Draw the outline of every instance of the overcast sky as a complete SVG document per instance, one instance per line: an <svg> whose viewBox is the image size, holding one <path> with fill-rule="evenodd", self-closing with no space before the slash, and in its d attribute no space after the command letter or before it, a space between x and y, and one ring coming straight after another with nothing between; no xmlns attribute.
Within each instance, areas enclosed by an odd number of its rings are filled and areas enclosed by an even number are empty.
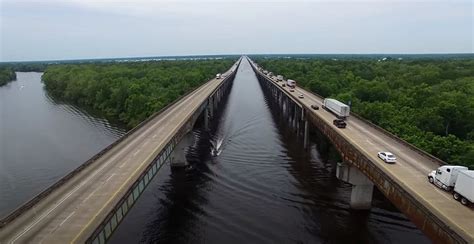
<svg viewBox="0 0 474 244"><path fill-rule="evenodd" d="M44 60L179 55L266 53L472 53L474 49L473 17L473 4L471 0L421 1L397 0L385 1L381 0L363 1L356 0L334 1L250 1L246 0L230 1L198 1L102 0L0 0L0 61Z"/></svg>

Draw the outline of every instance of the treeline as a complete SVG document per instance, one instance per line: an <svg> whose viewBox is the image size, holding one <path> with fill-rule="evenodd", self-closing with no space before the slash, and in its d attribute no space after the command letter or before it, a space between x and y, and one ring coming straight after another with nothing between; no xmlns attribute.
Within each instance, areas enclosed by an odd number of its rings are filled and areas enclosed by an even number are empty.
<svg viewBox="0 0 474 244"><path fill-rule="evenodd" d="M103 64L73 64L48 66L42 77L47 91L55 98L62 99L77 105L89 107L97 110L104 114L107 118L124 123L129 127L133 127L152 114L175 100L180 96L202 84L219 73L226 71L237 60L233 59L222 59L218 60L180 61L169 61Z"/></svg>
<svg viewBox="0 0 474 244"><path fill-rule="evenodd" d="M327 60L309 59L305 60L291 59L262 59L255 61L266 69L296 80L302 86L325 97L331 97L347 103L351 101L353 111L420 148L442 159L451 164L459 164L474 167L474 59L458 60L453 59L437 60L390 60L386 61L368 60Z"/></svg>
<svg viewBox="0 0 474 244"><path fill-rule="evenodd" d="M43 72L50 63L46 62L12 62L10 63L6 63L0 64L0 69L2 68L6 68L11 69L17 72Z"/></svg>
<svg viewBox="0 0 474 244"><path fill-rule="evenodd" d="M6 67L0 67L0 86L2 86L6 84L11 81L16 80L16 74L13 69Z"/></svg>

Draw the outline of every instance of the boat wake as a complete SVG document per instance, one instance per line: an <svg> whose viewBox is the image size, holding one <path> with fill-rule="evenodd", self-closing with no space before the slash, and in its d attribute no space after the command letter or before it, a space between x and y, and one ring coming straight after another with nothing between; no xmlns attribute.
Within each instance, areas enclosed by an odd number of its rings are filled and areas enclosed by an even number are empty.
<svg viewBox="0 0 474 244"><path fill-rule="evenodd" d="M224 138L219 138L216 140L211 140L211 156L215 157L220 155L223 149L223 144Z"/></svg>

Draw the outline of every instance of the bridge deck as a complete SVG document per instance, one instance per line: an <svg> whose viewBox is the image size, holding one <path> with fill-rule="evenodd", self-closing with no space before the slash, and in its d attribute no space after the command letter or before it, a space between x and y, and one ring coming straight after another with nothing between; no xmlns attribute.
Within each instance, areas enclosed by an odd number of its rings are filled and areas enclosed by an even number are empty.
<svg viewBox="0 0 474 244"><path fill-rule="evenodd" d="M0 230L0 243L24 243L28 242L43 243L55 243L84 242L99 224L136 180L147 166L164 147L182 125L191 117L193 113L212 93L222 83L222 79L212 79L168 108L104 154L100 158L42 200L32 208L24 213ZM229 75L231 70L236 70L237 63L225 74Z"/></svg>
<svg viewBox="0 0 474 244"><path fill-rule="evenodd" d="M426 174L440 166L437 162L417 152L405 145L371 126L362 120L353 116L348 118L346 129L335 129L349 141L354 145L394 180L444 222L469 243L474 243L474 211L454 200L451 194L434 186L428 182ZM279 87L286 90L288 95L298 100L307 109L324 120L324 121L332 126L332 121L335 119L335 115L323 109L317 110L312 110L310 106L315 104L321 107L324 100L300 87L296 87L295 92L290 92L288 87ZM386 164L376 156L378 151L389 151L395 154L397 158L397 164ZM276 78L270 79L275 85L280 86L281 82L277 82ZM304 99L296 98L300 93L304 95Z"/></svg>

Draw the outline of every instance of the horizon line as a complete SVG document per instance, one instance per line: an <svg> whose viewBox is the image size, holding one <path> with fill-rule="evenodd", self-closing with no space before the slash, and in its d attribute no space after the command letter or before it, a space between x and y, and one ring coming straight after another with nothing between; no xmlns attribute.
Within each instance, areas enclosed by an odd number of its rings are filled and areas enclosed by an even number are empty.
<svg viewBox="0 0 474 244"><path fill-rule="evenodd" d="M115 57L100 57L82 58L60 59L31 60L0 61L0 64L13 63L22 63L45 62L64 62L79 61L102 60L114 60L123 59L158 58L165 58L188 57L212 57L235 56L265 55L330 55L399 55L403 56L410 55L474 55L474 52L462 52L458 53L442 52L435 52L433 53L256 53L248 54L244 53L238 54L200 54L178 55L147 56L137 56Z"/></svg>

